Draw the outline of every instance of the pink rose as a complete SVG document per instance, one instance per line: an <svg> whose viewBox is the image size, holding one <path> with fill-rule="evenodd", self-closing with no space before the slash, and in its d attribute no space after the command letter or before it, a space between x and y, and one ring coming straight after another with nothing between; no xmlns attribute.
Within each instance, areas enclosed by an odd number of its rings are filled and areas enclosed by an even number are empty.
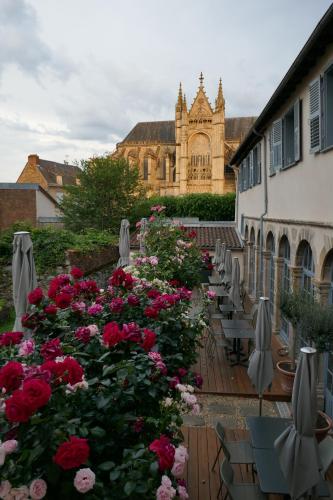
<svg viewBox="0 0 333 500"><path fill-rule="evenodd" d="M192 407L191 413L194 415L196 415L200 414L200 405L198 404L194 404Z"/></svg>
<svg viewBox="0 0 333 500"><path fill-rule="evenodd" d="M12 439L13 440L8 440L3 442L1 446L4 450L5 450L6 454L10 454L14 452L17 449L18 443L17 441Z"/></svg>
<svg viewBox="0 0 333 500"><path fill-rule="evenodd" d="M189 498L189 496L185 487L181 485L179 485L177 489L178 493L179 496L181 500L188 500Z"/></svg>
<svg viewBox="0 0 333 500"><path fill-rule="evenodd" d="M9 493L8 498L12 500L27 500L29 497L29 489L26 487L28 486L22 486L18 488L12 488Z"/></svg>
<svg viewBox="0 0 333 500"><path fill-rule="evenodd" d="M92 316L95 316L101 314L103 311L103 307L99 304L94 304L89 307L88 308L87 313Z"/></svg>
<svg viewBox="0 0 333 500"><path fill-rule="evenodd" d="M11 489L11 483L7 480L3 481L1 481L0 486L0 498L2 499L6 498L9 493Z"/></svg>
<svg viewBox="0 0 333 500"><path fill-rule="evenodd" d="M88 325L87 327L90 331L90 335L93 336L97 335L99 332L98 326L95 324L90 324L92 325Z"/></svg>
<svg viewBox="0 0 333 500"><path fill-rule="evenodd" d="M175 449L175 462L179 462L184 463L188 460L189 457L188 452L186 447L182 445L181 445Z"/></svg>
<svg viewBox="0 0 333 500"><path fill-rule="evenodd" d="M35 348L35 344L34 340L30 339L24 341L22 341L19 347L19 353L18 351L19 356L23 356L23 357L31 355L34 352Z"/></svg>
<svg viewBox="0 0 333 500"><path fill-rule="evenodd" d="M197 403L197 397L187 392L183 392L181 395L181 397L187 405L192 406Z"/></svg>
<svg viewBox="0 0 333 500"><path fill-rule="evenodd" d="M160 487L157 489L156 494L156 499L159 500L170 500L174 498L176 494L176 490L172 487L172 483L168 476L164 475L162 478Z"/></svg>
<svg viewBox="0 0 333 500"><path fill-rule="evenodd" d="M89 468L84 468L77 471L74 480L74 485L77 491L81 493L85 493L92 489L94 487L95 483L95 473Z"/></svg>
<svg viewBox="0 0 333 500"><path fill-rule="evenodd" d="M172 473L174 477L179 478L184 474L185 464L185 463L175 461L171 470L171 474Z"/></svg>
<svg viewBox="0 0 333 500"><path fill-rule="evenodd" d="M29 491L31 499L35 500L39 500L45 497L47 490L47 486L46 482L42 479L37 479L33 480L30 486Z"/></svg>

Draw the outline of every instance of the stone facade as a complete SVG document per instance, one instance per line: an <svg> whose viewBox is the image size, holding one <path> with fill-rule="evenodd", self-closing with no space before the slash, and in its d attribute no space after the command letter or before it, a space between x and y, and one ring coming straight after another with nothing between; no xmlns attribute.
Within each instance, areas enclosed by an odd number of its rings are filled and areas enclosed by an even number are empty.
<svg viewBox="0 0 333 500"><path fill-rule="evenodd" d="M169 195L180 195L188 193L203 192L222 194L235 191L235 179L233 170L228 167L229 160L241 141L252 125L254 117L225 118L225 104L221 80L218 86L218 94L213 108L206 95L201 74L199 87L195 99L188 111L186 99L180 84L178 97L175 109L175 121L151 122L138 123L122 142L118 144L113 156L126 158L130 163L138 165L143 179L152 194Z"/></svg>
<svg viewBox="0 0 333 500"><path fill-rule="evenodd" d="M78 184L78 176L80 172L80 168L74 165L64 164L41 159L37 154L32 154L28 156L28 160L17 181L20 184L34 183L38 184L54 198L58 202L61 200L64 193L64 185Z"/></svg>

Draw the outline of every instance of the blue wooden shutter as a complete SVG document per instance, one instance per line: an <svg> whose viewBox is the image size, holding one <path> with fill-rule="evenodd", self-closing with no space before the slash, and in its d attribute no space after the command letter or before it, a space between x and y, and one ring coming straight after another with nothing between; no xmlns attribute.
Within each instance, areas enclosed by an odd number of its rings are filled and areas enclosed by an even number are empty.
<svg viewBox="0 0 333 500"><path fill-rule="evenodd" d="M309 84L309 90L310 114L310 152L312 153L316 152L320 150L320 145L321 141L320 137L321 121L321 92L320 77L319 77Z"/></svg>
<svg viewBox="0 0 333 500"><path fill-rule="evenodd" d="M299 161L301 158L301 103L299 99L295 102L294 107L294 161Z"/></svg>
<svg viewBox="0 0 333 500"><path fill-rule="evenodd" d="M248 157L249 169L249 187L252 187L254 184L253 159L253 150L251 150Z"/></svg>
<svg viewBox="0 0 333 500"><path fill-rule="evenodd" d="M273 160L273 125L269 133L269 139L270 153L269 164L270 174L274 173Z"/></svg>
<svg viewBox="0 0 333 500"><path fill-rule="evenodd" d="M273 166L274 172L282 167L282 120L280 119L273 123L272 134L272 139L273 143L272 147L273 151Z"/></svg>
<svg viewBox="0 0 333 500"><path fill-rule="evenodd" d="M260 184L261 182L261 143L258 143L257 148L257 184Z"/></svg>

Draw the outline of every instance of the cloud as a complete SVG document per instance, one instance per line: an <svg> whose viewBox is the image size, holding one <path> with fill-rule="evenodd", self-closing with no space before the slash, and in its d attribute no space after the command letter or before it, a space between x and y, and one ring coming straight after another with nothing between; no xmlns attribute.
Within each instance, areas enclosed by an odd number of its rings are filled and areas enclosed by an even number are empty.
<svg viewBox="0 0 333 500"><path fill-rule="evenodd" d="M38 79L41 77L43 71L48 70L58 78L67 79L75 70L75 65L64 55L60 56L50 49L40 36L36 13L33 7L24 0L0 0L0 77L8 65L15 65L23 72Z"/></svg>

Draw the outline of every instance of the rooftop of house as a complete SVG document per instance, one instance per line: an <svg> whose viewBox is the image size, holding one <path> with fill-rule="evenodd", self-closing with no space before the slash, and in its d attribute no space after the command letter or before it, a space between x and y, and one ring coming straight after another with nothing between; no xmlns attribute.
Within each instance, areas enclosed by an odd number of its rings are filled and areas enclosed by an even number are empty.
<svg viewBox="0 0 333 500"><path fill-rule="evenodd" d="M227 249L234 250L241 250L243 247L240 236L233 222L213 221L202 221L189 219L187 223L185 220L179 220L186 228L186 233L195 232L196 235L193 239L201 249L214 250L217 239L220 239L222 243L226 244ZM135 249L139 249L139 243L137 238L138 234L138 230L131 235L131 248Z"/></svg>
<svg viewBox="0 0 333 500"><path fill-rule="evenodd" d="M76 184L76 179L81 170L78 166L60 163L42 159L39 158L38 165L39 170L45 178L48 184L57 184L57 176L61 176L63 185L70 184Z"/></svg>
<svg viewBox="0 0 333 500"><path fill-rule="evenodd" d="M147 143L152 142L170 144L175 144L175 121L173 120L165 121L139 122L134 127L120 144L133 143ZM227 141L238 141L243 139L246 135L257 117L234 117L232 118L225 118L225 137Z"/></svg>

